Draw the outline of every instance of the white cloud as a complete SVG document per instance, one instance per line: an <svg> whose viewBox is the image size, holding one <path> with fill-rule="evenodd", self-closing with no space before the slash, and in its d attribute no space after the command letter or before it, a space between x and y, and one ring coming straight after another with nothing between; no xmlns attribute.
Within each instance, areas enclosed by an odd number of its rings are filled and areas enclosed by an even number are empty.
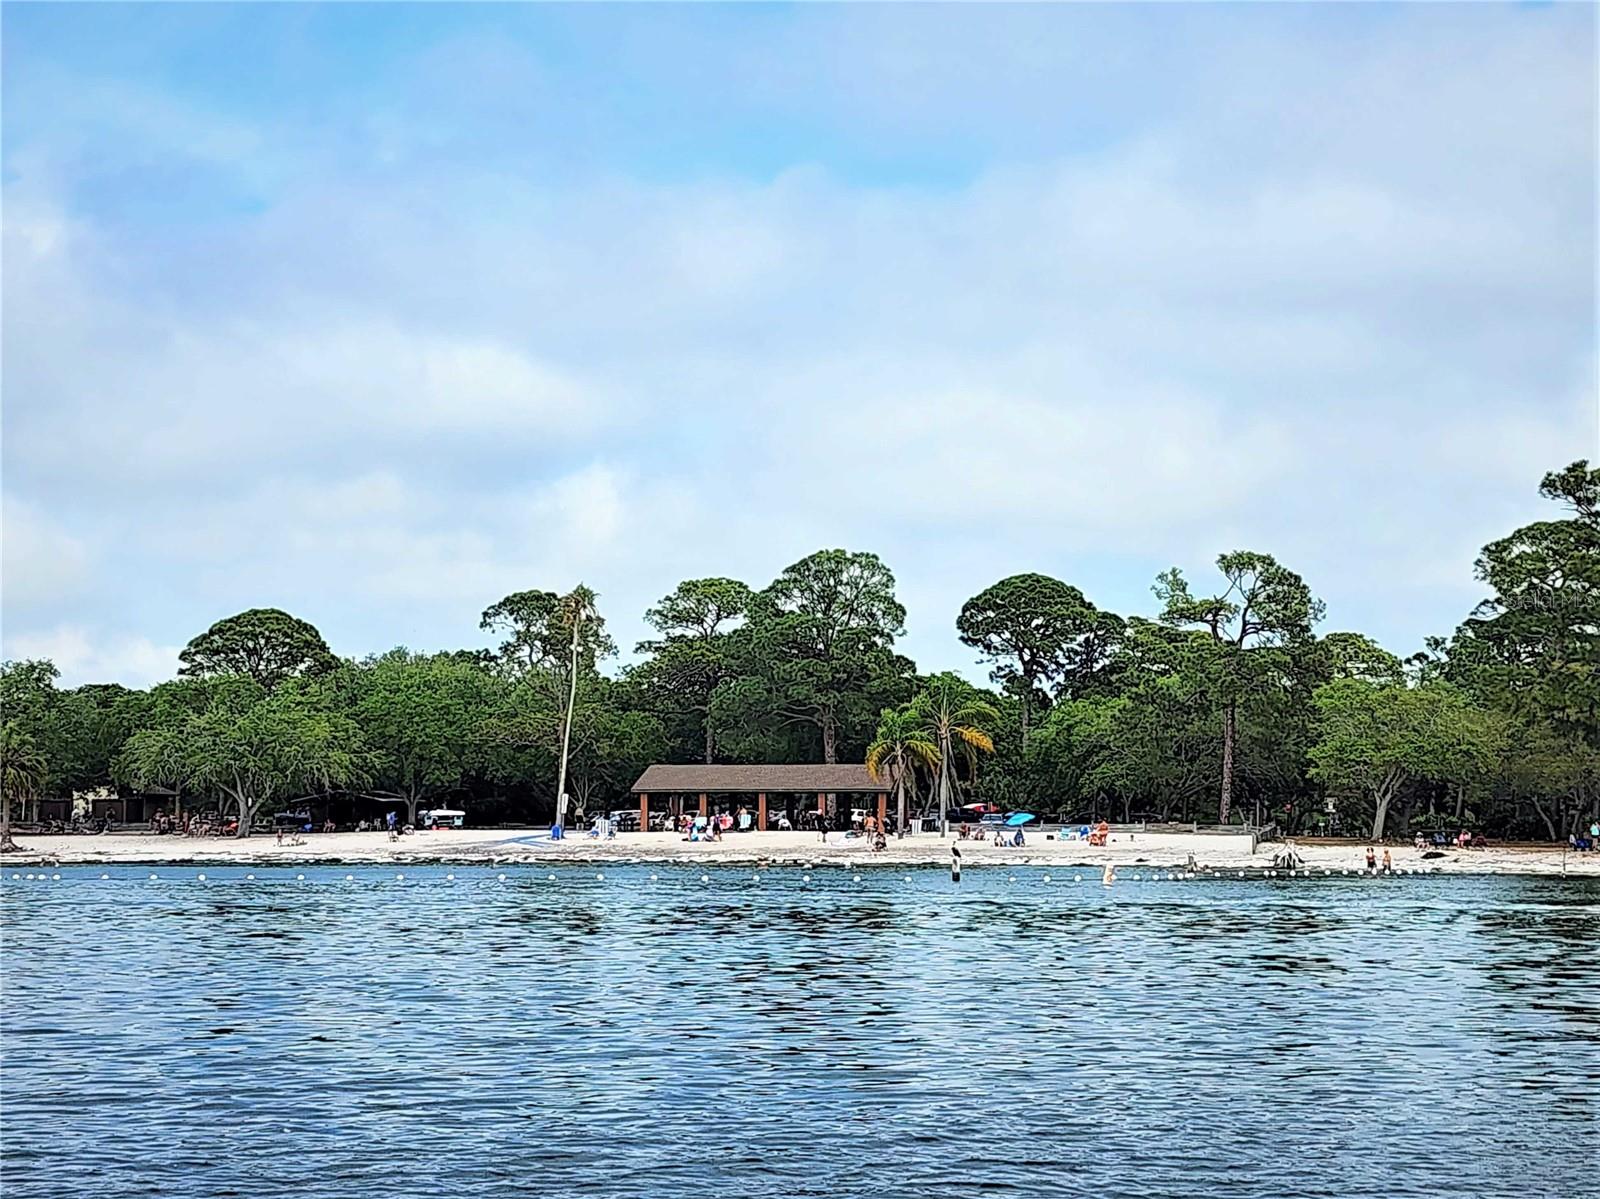
<svg viewBox="0 0 1600 1199"><path fill-rule="evenodd" d="M262 210L186 235L140 232L74 207L73 154L36 138L5 185L6 486L40 532L20 535L40 596L79 590L83 628L109 627L117 596L82 600L91 544L107 577L163 579L141 618L158 637L178 640L236 608L272 601L314 620L341 652L471 642L479 609L511 589L586 581L599 589L623 644L639 631L639 612L683 576L733 572L759 584L804 552L838 543L881 552L919 603L914 651L936 662L966 661L949 630L959 600L1011 569L1051 569L1097 594L1144 605L1150 573L1176 560L1193 569L1241 543L1275 552L1399 649L1459 618L1476 545L1539 510L1537 475L1594 449L1593 144L1593 62L1537 21L1451 30L1405 14L1398 39L1328 47L1279 28L1178 57L1181 105L1046 154L996 154L983 170L926 184L862 182L805 143L772 175L599 171L554 177L497 149L434 163L452 144L449 108L412 133L404 107L374 119L382 163L337 159L314 137L299 162L280 128L249 129L143 99L107 127L171 123L153 142L276 184ZM898 14L839 15L866 43L800 31L799 59L767 78L770 55L735 56L733 70L763 103L851 117L837 135L922 146L945 135L1037 138L1096 112L1088 85L1062 80L1063 46L995 35L985 15L952 12L942 36ZM974 99L935 86L940 72L972 70L1003 85ZM434 74L471 73L471 45L434 58ZM910 101L871 70L892 41L891 77L916 84ZM816 98L814 68L835 54L839 91ZM1059 18L1034 12L1011 18L1042 30ZM8 624L22 606L7 577Z"/></svg>
<svg viewBox="0 0 1600 1199"><path fill-rule="evenodd" d="M132 636L103 636L76 625L58 625L47 630L6 637L6 656L11 659L50 659L60 671L59 685L68 688L87 683L118 682L130 687L142 688L173 677L178 669L180 646L158 646L147 638Z"/></svg>
<svg viewBox="0 0 1600 1199"><path fill-rule="evenodd" d="M0 538L0 588L7 612L45 608L80 593L89 580L90 555L84 543L60 524L41 512L35 504L8 494L0 502L3 513L3 534Z"/></svg>

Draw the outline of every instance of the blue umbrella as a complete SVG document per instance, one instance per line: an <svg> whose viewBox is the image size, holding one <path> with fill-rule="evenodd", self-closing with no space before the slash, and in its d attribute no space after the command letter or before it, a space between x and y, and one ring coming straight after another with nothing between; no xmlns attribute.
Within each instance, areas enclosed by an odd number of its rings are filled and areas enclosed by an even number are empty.
<svg viewBox="0 0 1600 1199"><path fill-rule="evenodd" d="M1018 812L1008 816L1005 821L1005 825L1009 827L1021 826L1038 818L1033 814Z"/></svg>

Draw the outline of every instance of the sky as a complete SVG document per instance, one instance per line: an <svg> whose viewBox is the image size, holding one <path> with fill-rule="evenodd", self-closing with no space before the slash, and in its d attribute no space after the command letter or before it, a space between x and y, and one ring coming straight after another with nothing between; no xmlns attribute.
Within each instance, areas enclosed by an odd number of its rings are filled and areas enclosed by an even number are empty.
<svg viewBox="0 0 1600 1199"><path fill-rule="evenodd" d="M624 650L645 634L642 612L681 579L725 574L758 586L817 548L871 550L892 568L909 615L902 647L923 668L983 673L953 629L962 601L1009 573L1044 571L1123 614L1155 615L1154 575L1177 564L1205 591L1221 551L1273 552L1327 602L1324 630L1361 629L1401 655L1454 628L1483 593L1472 566L1482 544L1546 513L1536 487L1543 472L1600 453L1596 336L1596 17L1591 5L578 6L4 5L0 193L3 204L3 521L0 653L54 659L66 684L169 678L182 645L217 619L248 607L278 606L314 623L340 655L485 645L478 614L509 591L590 585Z"/></svg>

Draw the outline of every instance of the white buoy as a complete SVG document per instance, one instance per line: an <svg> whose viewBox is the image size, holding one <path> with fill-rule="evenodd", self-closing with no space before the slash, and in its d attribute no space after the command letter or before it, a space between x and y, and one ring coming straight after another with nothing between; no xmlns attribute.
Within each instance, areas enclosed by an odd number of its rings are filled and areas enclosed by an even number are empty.
<svg viewBox="0 0 1600 1199"><path fill-rule="evenodd" d="M203 872L197 875L197 880L202 882L206 881L206 876Z"/></svg>
<svg viewBox="0 0 1600 1199"><path fill-rule="evenodd" d="M246 881L254 881L255 877L252 873L245 876Z"/></svg>
<svg viewBox="0 0 1600 1199"><path fill-rule="evenodd" d="M109 880L109 875L103 873L100 877L102 881Z"/></svg>
<svg viewBox="0 0 1600 1199"><path fill-rule="evenodd" d="M1245 877L1245 873L1242 871L1237 871L1237 877L1241 879Z"/></svg>
<svg viewBox="0 0 1600 1199"><path fill-rule="evenodd" d="M904 881L910 884L913 880L912 876L906 875Z"/></svg>
<svg viewBox="0 0 1600 1199"><path fill-rule="evenodd" d="M759 873L752 874L752 881L760 883L761 877Z"/></svg>
<svg viewBox="0 0 1600 1199"><path fill-rule="evenodd" d="M650 881L658 881L658 874L650 874Z"/></svg>
<svg viewBox="0 0 1600 1199"><path fill-rule="evenodd" d="M353 875L348 873L345 877L345 881L353 881Z"/></svg>
<svg viewBox="0 0 1600 1199"><path fill-rule="evenodd" d="M305 876L302 874L297 874L296 879L298 881L304 881Z"/></svg>
<svg viewBox="0 0 1600 1199"><path fill-rule="evenodd" d="M157 875L152 873L149 877L149 881L157 881ZM30 878L33 876L29 875L28 877Z"/></svg>
<svg viewBox="0 0 1600 1199"><path fill-rule="evenodd" d="M803 876L803 882L810 882L812 877L808 874Z"/></svg>
<svg viewBox="0 0 1600 1199"><path fill-rule="evenodd" d="M1047 883L1051 881L1051 876L1047 874L1043 876L1043 881Z"/></svg>
<svg viewBox="0 0 1600 1199"><path fill-rule="evenodd" d="M497 876L498 881L506 881L507 876L502 873Z"/></svg>
<svg viewBox="0 0 1600 1199"><path fill-rule="evenodd" d="M1075 875L1073 879L1074 882L1082 882L1082 875Z"/></svg>
<svg viewBox="0 0 1600 1199"><path fill-rule="evenodd" d="M853 881L859 883L861 880L861 876L858 874L853 876Z"/></svg>
<svg viewBox="0 0 1600 1199"><path fill-rule="evenodd" d="M1013 883L1016 881L1016 876L1008 876L1008 882Z"/></svg>
<svg viewBox="0 0 1600 1199"><path fill-rule="evenodd" d="M700 881L703 883L708 883L710 878L706 875L702 875Z"/></svg>
<svg viewBox="0 0 1600 1199"><path fill-rule="evenodd" d="M603 873L597 872L596 877L595 875L597 881L603 881L604 877Z"/></svg>
<svg viewBox="0 0 1600 1199"><path fill-rule="evenodd" d="M395 877L396 881L403 881L404 877L403 873L397 873Z"/></svg>
<svg viewBox="0 0 1600 1199"><path fill-rule="evenodd" d="M454 881L455 877L452 873L447 873L446 877L446 881Z"/></svg>
<svg viewBox="0 0 1600 1199"><path fill-rule="evenodd" d="M61 875L57 873L52 875L52 881L58 881L61 879Z"/></svg>
<svg viewBox="0 0 1600 1199"><path fill-rule="evenodd" d="M556 876L552 873L547 876L549 881L555 881ZM502 879L506 876L502 875L500 876Z"/></svg>

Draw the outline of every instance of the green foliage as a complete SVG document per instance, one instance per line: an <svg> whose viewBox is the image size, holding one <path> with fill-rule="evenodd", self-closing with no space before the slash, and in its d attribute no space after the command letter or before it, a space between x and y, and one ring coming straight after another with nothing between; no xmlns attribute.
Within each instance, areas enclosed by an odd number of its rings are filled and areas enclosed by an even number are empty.
<svg viewBox="0 0 1600 1199"><path fill-rule="evenodd" d="M1458 631L1450 652L1452 677L1489 700L1526 719L1547 722L1600 747L1600 498L1600 470L1581 460L1543 479L1541 495L1566 505L1574 515L1566 519L1536 522L1486 546L1476 565L1478 577L1494 590Z"/></svg>
<svg viewBox="0 0 1600 1199"><path fill-rule="evenodd" d="M667 744L659 716L641 709L629 684L596 674L585 676L574 711L569 752L568 790L580 814L600 806L609 808L622 800L632 783L648 764L665 759ZM491 775L501 782L524 784L553 806L565 708L564 702L546 690L523 682L510 689L486 730L492 746L486 762Z"/></svg>
<svg viewBox="0 0 1600 1199"><path fill-rule="evenodd" d="M633 679L656 712L693 726L707 764L716 760L717 729L712 717L712 698L720 684L737 677L739 665L731 629L748 614L755 595L743 582L724 578L687 580L644 615L647 622L661 634L659 639L640 642L636 651L651 656L633 671Z"/></svg>
<svg viewBox="0 0 1600 1199"><path fill-rule="evenodd" d="M1021 699L1022 741L1026 746L1031 713L1048 707L1052 691L1071 697L1082 693L1107 667L1124 628L1120 617L1097 609L1078 589L1048 576L1032 573L1009 576L965 602L956 624L962 641L977 650L993 667L991 678Z"/></svg>
<svg viewBox="0 0 1600 1199"><path fill-rule="evenodd" d="M911 663L893 652L894 639L903 632L905 612L895 596L893 575L875 555L825 549L790 566L768 588L754 596L745 624L731 636L730 647L737 673L717 687L712 698L712 718L721 728L749 728L770 743L794 725L813 730L822 761L839 762L842 746L863 750L878 711L903 699ZM743 749L754 739L746 732Z"/></svg>
<svg viewBox="0 0 1600 1199"><path fill-rule="evenodd" d="M180 674L201 677L225 674L243 674L267 690L273 690L289 678L320 673L338 664L316 627L281 610L270 608L248 610L220 621L189 642L180 655Z"/></svg>
<svg viewBox="0 0 1600 1199"><path fill-rule="evenodd" d="M356 792L419 803L446 796L514 820L548 815L556 800L571 702L567 791L582 808L614 807L651 761L867 761L895 778L900 800L950 809L964 795L1074 819L1199 820L1215 796L1287 829L1428 827L1457 822L1503 835L1560 837L1600 816L1600 660L1600 474L1582 462L1546 477L1542 491L1569 511L1486 545L1477 570L1492 593L1449 638L1432 638L1404 663L1359 632L1311 635L1322 609L1301 578L1264 553L1223 554L1219 592L1199 597L1177 570L1159 576L1160 619L1103 612L1065 582L1030 573L1002 579L964 604L956 629L990 666L999 694L947 673L921 680L895 647L906 620L891 572L875 555L828 549L796 562L760 592L726 577L686 580L645 613L656 635L638 644L639 661L612 678L601 667L614 650L589 590L515 592L484 611L482 626L500 635L498 648L416 656L402 649L360 662L336 663L314 628L276 610L253 610L220 622L186 649L182 676L141 692L104 684L61 690L50 662L0 663L8 794L33 802L104 784L173 786L191 804L222 804L251 816L286 800Z"/></svg>
<svg viewBox="0 0 1600 1199"><path fill-rule="evenodd" d="M486 726L505 686L501 680L451 655L420 656L398 649L369 661L351 675L352 715L372 753L372 781L377 794L406 801L408 822L414 822L419 802L463 789L484 757L482 749L488 735Z"/></svg>
<svg viewBox="0 0 1600 1199"><path fill-rule="evenodd" d="M598 662L617 653L614 643L606 632L604 620L594 611L595 593L581 586L567 596L540 590L522 591L506 596L483 611L479 628L504 636L497 655L501 667L513 677L523 678L553 675L565 680L571 651L574 613L585 612L578 634L579 671L595 671Z"/></svg>
<svg viewBox="0 0 1600 1199"><path fill-rule="evenodd" d="M978 755L994 753L992 729L1000 723L999 710L967 682L948 672L931 677L911 702L910 711L930 729L939 757L933 792L938 819L942 829L948 811L960 798L959 762L966 762L970 782L976 782Z"/></svg>
<svg viewBox="0 0 1600 1199"><path fill-rule="evenodd" d="M1207 668L1204 692L1221 716L1221 760L1218 820L1225 825L1229 819L1234 791L1240 705L1248 695L1284 686L1295 674L1296 658L1311 640L1311 626L1322 618L1323 608L1298 574L1282 566L1271 555L1250 551L1237 551L1219 556L1216 563L1228 586L1213 596L1196 597L1177 567L1159 575L1153 591L1163 603L1162 621L1172 626L1202 629L1220 651Z"/></svg>
<svg viewBox="0 0 1600 1199"><path fill-rule="evenodd" d="M933 730L914 705L901 708L884 708L874 738L867 748L865 763L871 776L877 781L892 780L897 803L897 827L903 834L908 821L908 797L916 788L916 777L919 771L935 776L942 761Z"/></svg>
<svg viewBox="0 0 1600 1199"><path fill-rule="evenodd" d="M11 816L13 804L39 795L47 778L47 761L31 736L10 719L0 725L0 850L14 850L11 837Z"/></svg>
<svg viewBox="0 0 1600 1199"><path fill-rule="evenodd" d="M225 797L238 812L240 836L248 836L252 819L268 806L310 793L361 784L368 776L370 761L353 721L321 704L317 692L286 683L270 693L249 679L246 685L216 690L205 707L186 713L170 724L145 728L129 738L119 763L126 778L137 787L161 784Z"/></svg>
<svg viewBox="0 0 1600 1199"><path fill-rule="evenodd" d="M1382 838L1389 806L1404 784L1417 780L1465 783L1488 772L1503 751L1501 725L1488 713L1474 705L1461 691L1443 682L1415 688L1400 684L1374 684L1346 677L1327 684L1315 691L1318 738L1310 749L1311 777L1347 794L1360 794L1373 805L1372 838Z"/></svg>

